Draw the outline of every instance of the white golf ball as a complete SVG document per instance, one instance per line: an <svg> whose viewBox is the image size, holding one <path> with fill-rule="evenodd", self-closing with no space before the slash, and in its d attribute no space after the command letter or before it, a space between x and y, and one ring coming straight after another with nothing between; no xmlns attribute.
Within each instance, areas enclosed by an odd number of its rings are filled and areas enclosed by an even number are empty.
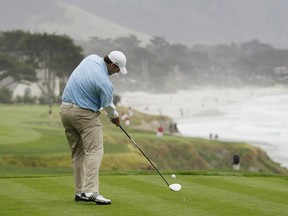
<svg viewBox="0 0 288 216"><path fill-rule="evenodd" d="M173 178L176 178L176 175L174 174L173 173L171 177Z"/></svg>

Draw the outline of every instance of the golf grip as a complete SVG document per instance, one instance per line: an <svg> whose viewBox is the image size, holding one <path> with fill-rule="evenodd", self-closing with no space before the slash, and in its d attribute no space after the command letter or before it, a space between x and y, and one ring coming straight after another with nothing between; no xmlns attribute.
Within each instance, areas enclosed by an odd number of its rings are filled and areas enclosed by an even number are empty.
<svg viewBox="0 0 288 216"><path fill-rule="evenodd" d="M138 149L145 157L150 163L162 178L167 185L169 186L169 184L165 178L163 176L158 170L154 164L152 162L140 148L136 143L129 135L120 124L119 126L120 128L127 136L134 144Z"/></svg>

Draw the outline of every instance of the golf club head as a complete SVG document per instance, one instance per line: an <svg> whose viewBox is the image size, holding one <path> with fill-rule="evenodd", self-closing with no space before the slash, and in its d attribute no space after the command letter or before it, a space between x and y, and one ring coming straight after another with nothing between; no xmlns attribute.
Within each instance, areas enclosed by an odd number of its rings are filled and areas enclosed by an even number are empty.
<svg viewBox="0 0 288 216"><path fill-rule="evenodd" d="M173 191L180 191L181 189L181 185L176 183L174 184L169 185L169 188Z"/></svg>

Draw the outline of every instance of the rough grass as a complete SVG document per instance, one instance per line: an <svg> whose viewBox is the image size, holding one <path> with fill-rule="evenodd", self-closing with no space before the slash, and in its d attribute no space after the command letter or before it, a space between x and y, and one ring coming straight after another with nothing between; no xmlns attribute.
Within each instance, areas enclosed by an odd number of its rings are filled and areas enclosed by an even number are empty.
<svg viewBox="0 0 288 216"><path fill-rule="evenodd" d="M161 139L156 137L151 125L149 132L147 125L153 124L158 121L168 121L169 119L164 116L154 116L141 113L135 111L133 118L133 127L126 127L127 131L155 164L162 170L200 170L204 169L217 170L231 170L232 155L236 152L240 154L241 160L241 169L248 171L287 174L287 170L281 167L269 159L265 152L260 149L244 143L233 143L181 137L182 136L172 136L167 134ZM32 106L28 105L8 106L2 105L0 108L0 144L1 148L0 155L0 170L4 171L1 167L5 166L5 172L0 173L1 176L9 171L8 167L31 168L45 168L70 169L70 151L64 133L59 114L59 106L53 107L52 117L48 117L48 107L44 106ZM104 140L105 156L101 168L102 171L117 170L148 170L153 168L120 129L111 124L105 114L101 114L101 119L104 129ZM145 130L140 130L143 125L145 121ZM121 107L120 112L126 109Z"/></svg>
<svg viewBox="0 0 288 216"><path fill-rule="evenodd" d="M112 215L165 216L193 215L202 216L232 216L230 215L245 216L249 215L258 216L265 216L286 215L288 211L288 204L287 206L288 194L287 179L279 177L254 177L232 176L227 175L223 176L203 175L177 175L177 178L172 180L169 176L165 177L171 182L176 181L182 185L182 190L178 192L172 192L166 185L158 175L141 175L137 174L117 175L100 175L101 187L101 193L112 199L112 205L108 206L98 206L92 203L74 203L73 198L73 180L72 176L34 176L22 178L0 178L0 184L6 186L0 188L0 193L1 203L0 207L1 215L27 215L32 216L67 215L71 216L82 215L97 215L108 216Z"/></svg>

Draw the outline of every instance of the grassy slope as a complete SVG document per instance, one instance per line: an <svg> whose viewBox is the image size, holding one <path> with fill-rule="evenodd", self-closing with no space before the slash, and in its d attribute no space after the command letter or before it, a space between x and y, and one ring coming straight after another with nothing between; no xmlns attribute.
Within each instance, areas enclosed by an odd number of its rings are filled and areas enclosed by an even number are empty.
<svg viewBox="0 0 288 216"><path fill-rule="evenodd" d="M54 107L52 119L48 117L48 107L44 106L25 106L0 106L0 143L1 147L0 158L0 167L1 175L12 173L39 173L42 167L43 173L48 173L51 171L54 173L70 173L70 151L68 147L58 113L60 107ZM160 121L163 123L170 121L168 117L146 115L135 111L132 121L133 128L127 128L128 132L139 145L161 170L231 170L232 154L237 151L241 157L241 169L247 171L259 171L269 173L276 173L287 174L287 170L280 167L280 166L269 159L265 152L260 149L244 143L233 143L181 137L177 136L166 135L160 139L156 137L154 132L155 122ZM153 168L147 161L134 146L122 131L111 124L105 114L101 114L101 118L104 126L105 155L101 168L103 171L120 170L148 170ZM151 129L144 131L139 129L141 128ZM126 108L120 108L121 111ZM17 169L21 166L21 170Z"/></svg>

